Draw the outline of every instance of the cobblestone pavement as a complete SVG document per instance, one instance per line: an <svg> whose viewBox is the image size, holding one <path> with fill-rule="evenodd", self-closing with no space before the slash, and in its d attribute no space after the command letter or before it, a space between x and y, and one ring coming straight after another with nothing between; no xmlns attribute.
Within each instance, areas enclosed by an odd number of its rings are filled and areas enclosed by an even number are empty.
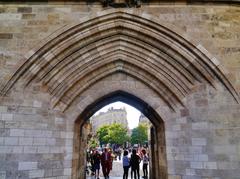
<svg viewBox="0 0 240 179"><path fill-rule="evenodd" d="M122 162L118 160L113 162L113 167L112 171L111 171L109 176L111 176L108 178L113 179L122 179L123 171ZM100 170L100 179L104 179L101 169ZM87 176L86 179L95 179L95 177L93 176ZM143 174L142 170L140 170L140 178L142 179ZM142 168L142 162L140 165L140 169L143 169ZM130 179L131 178L130 175L130 169L129 172L129 176L128 178Z"/></svg>

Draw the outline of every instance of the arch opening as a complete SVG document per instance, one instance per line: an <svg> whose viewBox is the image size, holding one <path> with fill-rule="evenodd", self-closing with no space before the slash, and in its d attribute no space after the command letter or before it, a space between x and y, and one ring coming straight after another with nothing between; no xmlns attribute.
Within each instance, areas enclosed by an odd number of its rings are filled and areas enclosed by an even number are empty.
<svg viewBox="0 0 240 179"><path fill-rule="evenodd" d="M98 99L93 103L88 105L84 111L80 114L78 118L75 122L74 133L74 138L72 170L72 178L85 178L85 168L86 164L85 162L86 154L84 154L80 151L85 151L87 146L85 138L87 138L86 134L86 130L84 128L86 123L93 114L103 107L111 103L119 101L127 104L135 108L141 112L146 118L148 118L152 125L150 132L150 159L150 178L152 179L162 177L160 178L167 179L167 164L166 147L165 136L164 123L162 119L154 109L143 100L131 94L124 91L119 90L106 95Z"/></svg>

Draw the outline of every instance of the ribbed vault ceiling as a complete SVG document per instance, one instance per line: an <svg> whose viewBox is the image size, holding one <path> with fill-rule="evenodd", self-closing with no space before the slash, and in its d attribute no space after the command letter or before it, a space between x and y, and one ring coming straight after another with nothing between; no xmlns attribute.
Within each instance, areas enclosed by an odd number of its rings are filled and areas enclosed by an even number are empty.
<svg viewBox="0 0 240 179"><path fill-rule="evenodd" d="M224 75L212 61L192 44L169 29L151 20L119 10L112 12L100 15L72 26L55 34L29 58L25 60L25 62L15 73L2 90L2 94L6 94L16 82L21 79L25 82L24 86L39 82L48 87L48 91L52 95L52 99L54 106L63 103L66 110L80 94L102 79L108 76L118 72L127 74L142 82L157 93L170 108L174 110L180 103L182 106L182 99L191 92L192 87L199 83L208 83L214 87L216 79L222 83L237 101L239 96L231 84Z"/></svg>

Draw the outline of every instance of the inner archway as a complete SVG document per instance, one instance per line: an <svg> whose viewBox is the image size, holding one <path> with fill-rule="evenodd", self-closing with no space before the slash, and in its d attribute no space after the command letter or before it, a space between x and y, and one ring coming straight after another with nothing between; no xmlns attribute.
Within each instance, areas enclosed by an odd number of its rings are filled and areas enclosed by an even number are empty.
<svg viewBox="0 0 240 179"><path fill-rule="evenodd" d="M78 119L75 123L74 138L74 149L73 154L75 157L73 161L73 169L72 174L73 178L84 178L85 160L86 156L81 151L86 151L86 141L81 140L81 135L83 138L84 132L83 128L86 121L97 111L106 105L117 101L121 101L134 107L140 111L150 120L153 125L151 129L151 142L150 146L151 150L151 159L150 178L152 179L160 177L163 179L167 179L167 165L166 148L165 137L164 122L154 109L148 104L141 99L129 93L122 91L116 91L100 98L93 103L87 106L87 107L81 114ZM84 155L80 155L81 152Z"/></svg>

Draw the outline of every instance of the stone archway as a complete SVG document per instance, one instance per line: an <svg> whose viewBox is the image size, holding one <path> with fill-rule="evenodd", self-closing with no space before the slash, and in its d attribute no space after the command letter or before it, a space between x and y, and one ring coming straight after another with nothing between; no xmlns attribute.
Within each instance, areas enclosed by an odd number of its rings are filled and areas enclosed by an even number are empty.
<svg viewBox="0 0 240 179"><path fill-rule="evenodd" d="M74 134L74 149L73 156L75 156L73 161L72 172L72 178L84 178L85 174L84 170L86 165L84 160L82 160L86 158L84 151L86 151L86 141L81 140L82 132L84 132L83 126L86 120L87 120L98 110L110 103L118 101L121 101L130 105L141 111L151 122L153 126L151 130L151 157L150 178L167 178L167 164L165 136L164 123L160 116L156 112L153 108L139 98L128 93L123 91L115 91L101 98L96 100L94 103L89 105L81 114L78 119L75 123Z"/></svg>
<svg viewBox="0 0 240 179"><path fill-rule="evenodd" d="M100 99L120 91L131 94L130 99L134 96L142 101L142 104L148 104L158 116L158 120L163 119L166 130L157 127L157 138L161 140L155 147L156 155L155 160L159 159L161 151L166 151L163 157L168 160L159 160L153 176L158 177L162 174L156 173L162 170L163 178L171 177L176 178L184 176L195 175L205 176L204 170L210 170L207 174L216 177L220 174L211 174L212 170L217 170L217 160L211 143L215 136L209 139L205 136L211 131L208 125L212 122L206 111L212 114L216 108L220 111L223 105L227 109L228 102L236 104L232 101L239 101L239 96L229 80L218 60L210 55L201 45L186 40L182 32L178 32L177 28L161 22L147 14L138 11L116 9L94 14L90 17L83 19L77 24L64 27L40 44L38 48L32 50L28 53L20 66L1 90L1 95L21 95L22 89L38 86L41 93L49 94L48 102L52 105L48 108L63 114L67 124L66 131L80 130L79 125L85 121L82 116L89 105L94 104ZM199 105L203 111L207 122L198 123L194 112ZM74 161L80 158L74 153L66 157ZM66 147L62 144L65 153L77 150ZM71 170L74 177L79 168L74 164L75 170ZM61 132L62 136L68 138L68 132ZM25 163L19 165L18 169L24 169ZM15 91L11 94L13 87L20 90ZM159 145L165 143L166 138L166 148ZM195 156L197 150L202 156ZM197 168L200 174L194 173ZM165 139L163 130L167 134ZM75 122L78 118L77 126Z"/></svg>

